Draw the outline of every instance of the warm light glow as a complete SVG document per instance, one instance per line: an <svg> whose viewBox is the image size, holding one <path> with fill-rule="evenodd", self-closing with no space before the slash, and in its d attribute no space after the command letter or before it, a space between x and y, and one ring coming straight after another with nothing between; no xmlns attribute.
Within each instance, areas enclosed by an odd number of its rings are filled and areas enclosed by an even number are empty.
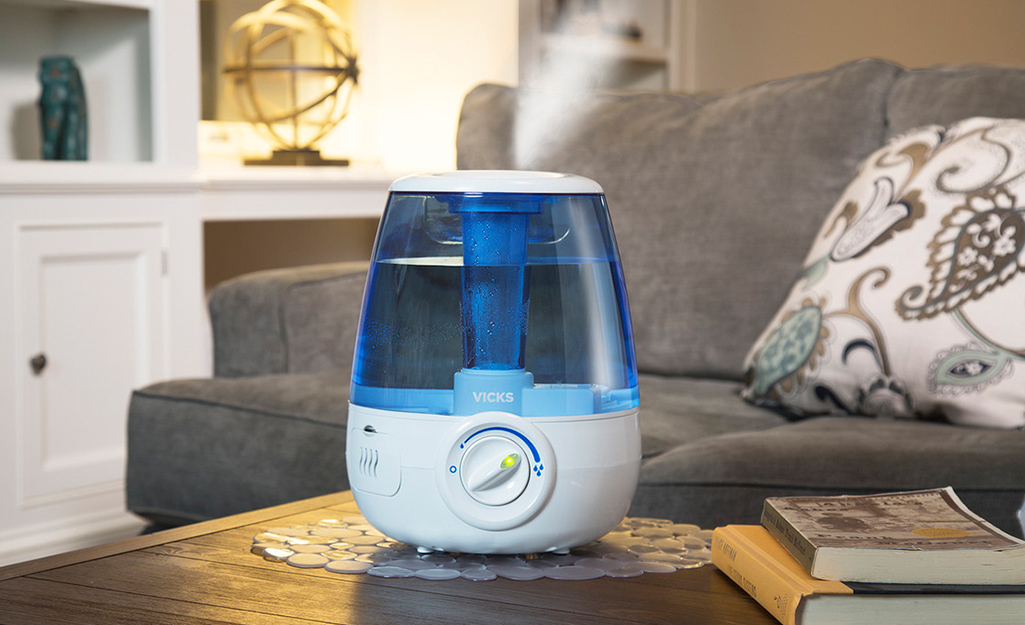
<svg viewBox="0 0 1025 625"><path fill-rule="evenodd" d="M361 53L361 91L356 94L348 120L321 143L324 153L345 153L358 160L376 160L392 171L441 171L455 168L455 140L459 113L465 94L480 82L517 83L518 7L517 0L446 0L442 2L424 2L420 0L365 0L356 3L354 36Z"/></svg>

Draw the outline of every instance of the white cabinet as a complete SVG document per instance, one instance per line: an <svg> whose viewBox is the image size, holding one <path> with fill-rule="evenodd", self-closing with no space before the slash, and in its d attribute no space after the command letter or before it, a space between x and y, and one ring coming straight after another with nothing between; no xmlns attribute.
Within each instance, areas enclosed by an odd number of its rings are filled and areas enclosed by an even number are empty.
<svg viewBox="0 0 1025 625"><path fill-rule="evenodd" d="M0 175L0 292L4 293L0 310L0 446L0 564L136 532L142 523L124 511L125 430L128 399L133 389L162 379L206 375L210 369L206 319L203 307L199 183L193 179L156 176L149 167L109 169L55 165L47 170L62 182L40 181L38 172L26 169L19 181Z"/></svg>
<svg viewBox="0 0 1025 625"><path fill-rule="evenodd" d="M15 371L22 400L14 416L19 425L21 503L27 506L74 491L108 485L119 487L125 464L125 422L118 417L125 412L126 390L167 376L165 296L163 263L165 226L160 220L134 223L89 223L54 225L20 224L15 235L20 260L18 293L21 335L17 336L14 353L23 357L22 372Z"/></svg>
<svg viewBox="0 0 1025 625"><path fill-rule="evenodd" d="M34 168L24 168L19 180L0 174L0 321L0 564L133 534L142 523L124 511L124 477L127 404L133 389L162 379L208 375L210 350L202 287L200 184L195 178L158 175L148 166L107 168L78 164L56 164L46 170L61 181L44 180Z"/></svg>
<svg viewBox="0 0 1025 625"><path fill-rule="evenodd" d="M125 426L131 389L163 379L209 375L211 351L203 298L202 229L196 138L199 115L198 0L0 0L0 564L99 542L137 530L141 522L124 511ZM88 112L89 161L53 162L40 160L39 67L41 57L69 54L81 71Z"/></svg>

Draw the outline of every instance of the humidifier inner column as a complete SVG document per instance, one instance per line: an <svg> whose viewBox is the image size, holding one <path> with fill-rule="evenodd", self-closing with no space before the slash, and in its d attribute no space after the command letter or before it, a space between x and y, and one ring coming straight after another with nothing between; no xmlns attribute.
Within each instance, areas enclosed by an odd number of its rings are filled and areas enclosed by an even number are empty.
<svg viewBox="0 0 1025 625"><path fill-rule="evenodd" d="M526 320L529 303L525 287L526 235L527 215L477 212L462 214L463 256L461 319L464 333L464 368L490 370L514 370L524 368L523 353L526 335Z"/></svg>
<svg viewBox="0 0 1025 625"><path fill-rule="evenodd" d="M461 215L463 242L461 317L463 335L463 368L455 378L455 414L473 414L486 410L499 410L519 415L523 389L533 385L532 375L523 368L529 304L527 250L530 214L540 212L540 200L507 196L496 198L466 197L450 210Z"/></svg>

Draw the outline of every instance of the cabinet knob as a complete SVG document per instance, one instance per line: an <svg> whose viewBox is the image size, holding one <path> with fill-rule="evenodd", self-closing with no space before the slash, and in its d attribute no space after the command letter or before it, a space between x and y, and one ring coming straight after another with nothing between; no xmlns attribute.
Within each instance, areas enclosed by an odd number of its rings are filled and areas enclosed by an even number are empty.
<svg viewBox="0 0 1025 625"><path fill-rule="evenodd" d="M47 364L47 359L44 353L40 353L30 359L29 363L32 370L35 375L39 375L45 368Z"/></svg>

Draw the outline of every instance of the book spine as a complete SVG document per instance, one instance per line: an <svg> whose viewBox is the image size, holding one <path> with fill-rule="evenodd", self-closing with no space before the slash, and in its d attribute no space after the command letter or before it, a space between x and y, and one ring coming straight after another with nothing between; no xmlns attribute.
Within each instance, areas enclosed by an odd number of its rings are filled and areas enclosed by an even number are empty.
<svg viewBox="0 0 1025 625"><path fill-rule="evenodd" d="M816 547L806 538L788 521L783 517L773 505L771 499L767 499L764 504L761 519L761 525L767 529L772 535L808 571L812 572Z"/></svg>
<svg viewBox="0 0 1025 625"><path fill-rule="evenodd" d="M794 582L786 573L772 564L758 548L727 526L714 529L712 544L712 562L778 620L784 625L797 625L797 609L808 589Z"/></svg>

